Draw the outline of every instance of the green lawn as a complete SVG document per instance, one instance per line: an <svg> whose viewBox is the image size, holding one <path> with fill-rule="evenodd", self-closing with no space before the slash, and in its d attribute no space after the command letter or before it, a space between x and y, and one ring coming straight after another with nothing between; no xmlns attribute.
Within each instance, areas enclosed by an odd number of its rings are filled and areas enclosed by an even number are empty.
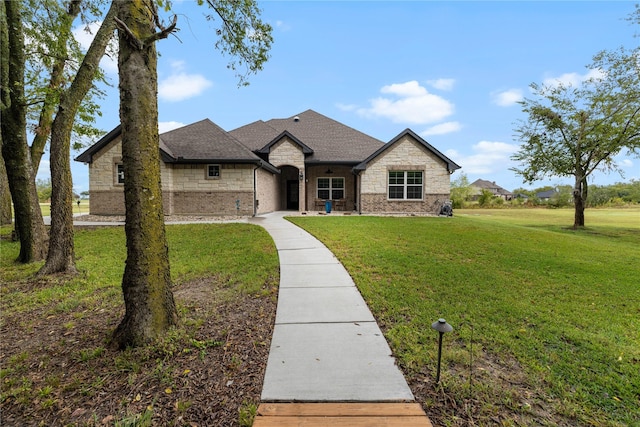
<svg viewBox="0 0 640 427"><path fill-rule="evenodd" d="M438 334L430 328L431 323L443 316L456 329L445 337L442 389L459 405L438 421L453 425L464 410L465 400L459 396L472 396L483 404L476 418L494 424L493 413L505 408L533 425L544 422L543 411L551 414L549 425L562 421L569 425L640 425L640 230L640 209L587 210L587 230L571 231L573 210L456 210L454 218L400 217L293 217L289 219L320 238L346 266L383 329L403 369L410 377L425 372L434 376ZM469 384L469 368L476 381ZM508 383L523 383L510 388Z"/></svg>
<svg viewBox="0 0 640 427"><path fill-rule="evenodd" d="M73 215L80 214L89 214L89 200L80 200L80 205L78 205L76 200L73 204ZM50 216L50 203L40 203L41 212L43 216Z"/></svg>

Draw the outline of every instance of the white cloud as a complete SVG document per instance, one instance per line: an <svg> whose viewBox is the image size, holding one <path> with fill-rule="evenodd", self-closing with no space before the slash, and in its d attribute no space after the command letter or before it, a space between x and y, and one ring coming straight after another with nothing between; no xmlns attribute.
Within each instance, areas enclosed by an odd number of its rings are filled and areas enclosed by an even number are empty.
<svg viewBox="0 0 640 427"><path fill-rule="evenodd" d="M473 146L472 149L475 153L468 156L463 156L459 157L455 156L451 158L462 166L463 172L471 174L486 174L494 172L497 170L505 170L511 162L510 156L518 150L518 145L501 142L481 141Z"/></svg>
<svg viewBox="0 0 640 427"><path fill-rule="evenodd" d="M430 93L415 80L404 83L393 84L382 87L380 93L390 96L371 99L369 108L361 108L356 111L363 117L372 118L381 117L390 119L395 123L425 124L439 121L453 114L454 107L452 103L441 97Z"/></svg>
<svg viewBox="0 0 640 427"><path fill-rule="evenodd" d="M421 136L440 135L446 134L459 131L462 127L460 123L455 121L447 122L436 125L429 128L422 132L421 131Z"/></svg>
<svg viewBox="0 0 640 427"><path fill-rule="evenodd" d="M622 167L628 168L633 167L633 162L629 159L623 159L620 164L621 164Z"/></svg>
<svg viewBox="0 0 640 427"><path fill-rule="evenodd" d="M162 99L171 102L181 101L190 98L194 97L199 95L213 84L203 76L199 74L188 74L182 70L186 67L183 61L175 61L171 64L172 70L172 74L159 82L158 87L158 96Z"/></svg>
<svg viewBox="0 0 640 427"><path fill-rule="evenodd" d="M102 23L100 20L89 24L77 27L73 30L74 37L78 42L83 50L86 52L89 48L96 34ZM114 36L107 47L105 56L101 60L100 65L105 72L112 73L118 73L117 55L118 49L116 36Z"/></svg>
<svg viewBox="0 0 640 427"><path fill-rule="evenodd" d="M283 21L281 20L277 20L275 24L275 28L279 29L281 31L286 32L290 30L291 30L291 26Z"/></svg>
<svg viewBox="0 0 640 427"><path fill-rule="evenodd" d="M543 82L544 86L555 87L560 85L565 86L570 86L575 87L586 81L593 79L596 80L601 79L606 75L603 71L599 69L590 69L587 73L583 74L575 73L565 73L559 76L555 77L549 77L544 79Z"/></svg>
<svg viewBox="0 0 640 427"><path fill-rule="evenodd" d="M444 91L448 91L452 90L455 83L455 79L446 79L442 78L440 79L432 80L428 80L427 83L428 84L436 89L442 90Z"/></svg>
<svg viewBox="0 0 640 427"><path fill-rule="evenodd" d="M159 133L163 133L185 126L185 124L180 122L174 121L170 121L166 122L159 122L158 125L159 129Z"/></svg>
<svg viewBox="0 0 640 427"><path fill-rule="evenodd" d="M522 90L518 89L510 89L505 91L500 92L492 94L493 101L496 105L505 107L514 105L523 100L523 95Z"/></svg>
<svg viewBox="0 0 640 427"><path fill-rule="evenodd" d="M355 111L358 107L357 105L353 104L348 104L336 103L336 107L342 111Z"/></svg>

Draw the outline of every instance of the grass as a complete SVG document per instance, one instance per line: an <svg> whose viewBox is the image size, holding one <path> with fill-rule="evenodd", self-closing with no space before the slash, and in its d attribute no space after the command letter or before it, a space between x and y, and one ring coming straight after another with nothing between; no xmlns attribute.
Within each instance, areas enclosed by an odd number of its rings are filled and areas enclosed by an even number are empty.
<svg viewBox="0 0 640 427"><path fill-rule="evenodd" d="M78 269L83 273L73 280L61 280L54 286L35 286L31 292L21 292L25 284L43 263L19 265L12 262L18 257L19 243L3 241L0 247L0 268L8 283L2 289L3 307L14 313L32 309L37 306L45 306L50 313L67 311L85 305L94 307L98 305L106 309L120 303L121 295L120 287L126 255L124 227L105 227L96 229L83 229L75 231L75 248ZM245 293L259 293L265 282L265 276L273 278L273 271L277 269L277 260L271 239L261 227L238 224L185 224L167 226L167 239L169 243L172 280L175 285L201 277L212 275L225 286L235 289L236 285ZM6 227L5 235L11 231ZM253 265L250 270L245 265Z"/></svg>
<svg viewBox="0 0 640 427"><path fill-rule="evenodd" d="M77 200L74 201L73 206L73 214L89 214L89 205L90 201L88 199L84 199L80 201L80 205L77 204ZM41 212L43 216L50 216L50 203L40 203Z"/></svg>
<svg viewBox="0 0 640 427"><path fill-rule="evenodd" d="M568 424L597 425L640 425L640 289L638 278L640 259L640 208L623 210L588 210L586 231L570 231L572 210L485 210L457 211L454 218L393 217L294 217L289 219L311 232L326 244L346 266L383 329L403 369L411 376L426 370L433 374L437 347L437 335L429 325L438 318L444 317L456 330L445 338L445 364L442 383L445 391L474 395L485 403L480 416L489 421L495 408L506 407L515 412L528 412L536 405L560 417ZM499 374L501 368L521 371L529 393L509 393L505 387L489 377L471 384L469 370L476 376L487 361L494 361L493 368ZM452 424L461 411L459 407L440 422Z"/></svg>

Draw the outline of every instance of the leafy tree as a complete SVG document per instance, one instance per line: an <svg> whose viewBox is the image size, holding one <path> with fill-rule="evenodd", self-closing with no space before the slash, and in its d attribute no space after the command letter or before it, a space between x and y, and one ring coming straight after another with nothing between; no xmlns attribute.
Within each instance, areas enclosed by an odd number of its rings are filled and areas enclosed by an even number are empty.
<svg viewBox="0 0 640 427"><path fill-rule="evenodd" d="M48 202L51 198L51 179L36 179L36 186L37 190L38 198L40 202Z"/></svg>
<svg viewBox="0 0 640 427"><path fill-rule="evenodd" d="M468 201L472 194L473 190L466 175L467 174L462 173L452 182L451 187L450 195L452 202L452 208L463 208L466 201Z"/></svg>
<svg viewBox="0 0 640 427"><path fill-rule="evenodd" d="M575 212L573 228L585 226L584 212L588 195L588 178L597 170L608 172L613 171L622 172L615 159L616 155L625 151L629 154L637 154L640 147L640 73L639 66L640 48L629 51L622 49L614 51L604 51L597 54L589 68L600 73L599 77L594 77L577 87L560 84L555 86L531 84L535 98L522 101L523 110L528 116L528 120L520 122L515 131L522 144L519 151L511 157L520 163L520 168L512 169L526 181L531 182L547 177L558 176L571 176L575 179L572 192Z"/></svg>
<svg viewBox="0 0 640 427"><path fill-rule="evenodd" d="M165 233L160 174L157 98L157 56L155 42L168 36L175 29L177 17L166 27L158 15L157 4L163 4L168 10L171 4L150 0L118 1L117 23L119 43L120 111L123 167L125 176L124 188L125 196L127 257L122 282L126 311L123 319L114 332L113 343L120 348L145 344L163 335L167 329L177 322L177 314L171 290L168 250ZM205 2L221 17L223 25L218 31L220 38L217 47L235 58L229 67L235 70L238 65L245 64L248 74L261 69L271 43L271 28L259 20L259 12L254 1L221 0ZM246 73L239 80L243 84Z"/></svg>
<svg viewBox="0 0 640 427"><path fill-rule="evenodd" d="M486 189L482 189L478 199L479 206L484 207L488 207L490 206L494 196L492 192Z"/></svg>

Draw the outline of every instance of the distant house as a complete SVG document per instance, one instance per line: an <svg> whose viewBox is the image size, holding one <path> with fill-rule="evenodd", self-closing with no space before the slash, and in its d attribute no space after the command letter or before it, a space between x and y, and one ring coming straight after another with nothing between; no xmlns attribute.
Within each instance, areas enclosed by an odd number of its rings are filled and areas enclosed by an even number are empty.
<svg viewBox="0 0 640 427"><path fill-rule="evenodd" d="M383 142L311 110L288 118L257 121L228 132L207 119L164 133L160 135L161 177L165 214L234 215L253 215L280 210L308 211L325 209L326 201L331 201L333 210L366 213L405 213L438 214L450 196L450 174L461 167L408 128L388 142ZM89 165L91 214L120 215L124 213L124 170L122 165L121 130L119 125L75 159Z"/></svg>
<svg viewBox="0 0 640 427"><path fill-rule="evenodd" d="M536 193L536 198L537 198L541 201L548 201L558 194L558 191L555 189L550 189L552 190L548 190Z"/></svg>
<svg viewBox="0 0 640 427"><path fill-rule="evenodd" d="M491 192L494 196L499 197L506 201L513 199L513 194L507 190L498 185L493 181L478 179L470 185L473 190L472 194L472 198L477 199L482 192L482 190L486 190Z"/></svg>

